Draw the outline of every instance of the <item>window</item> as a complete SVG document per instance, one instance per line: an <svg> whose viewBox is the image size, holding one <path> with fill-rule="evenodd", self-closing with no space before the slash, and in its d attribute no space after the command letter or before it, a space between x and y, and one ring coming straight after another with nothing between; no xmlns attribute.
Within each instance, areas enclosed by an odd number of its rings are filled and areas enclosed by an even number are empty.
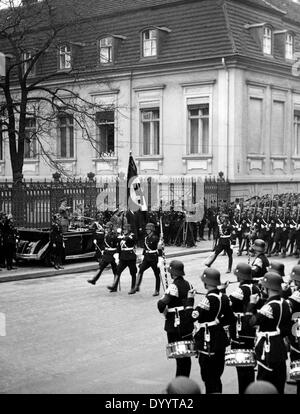
<svg viewBox="0 0 300 414"><path fill-rule="evenodd" d="M263 52L266 54L271 54L272 52L272 31L270 27L264 27L263 36Z"/></svg>
<svg viewBox="0 0 300 414"><path fill-rule="evenodd" d="M148 29L150 30L145 30L142 35L143 43L143 57L146 57L157 56L157 44L158 40L157 35L157 30L155 29Z"/></svg>
<svg viewBox="0 0 300 414"><path fill-rule="evenodd" d="M142 155L159 155L160 149L159 151L160 143L160 113L159 108L154 108L152 109L142 109L141 112L142 141Z"/></svg>
<svg viewBox="0 0 300 414"><path fill-rule="evenodd" d="M37 148L36 127L36 119L34 118L27 118L25 122L26 122L25 128L25 132L24 153L24 158L28 159L32 159L37 157Z"/></svg>
<svg viewBox="0 0 300 414"><path fill-rule="evenodd" d="M300 156L300 111L295 111L294 114L294 130L295 148L295 155L296 155Z"/></svg>
<svg viewBox="0 0 300 414"><path fill-rule="evenodd" d="M286 38L285 51L285 55L286 59L290 59L293 60L294 56L294 36L291 34L287 34Z"/></svg>
<svg viewBox="0 0 300 414"><path fill-rule="evenodd" d="M114 111L101 111L96 114L97 135L97 151L100 156L107 155L113 156L115 151L115 134L114 115Z"/></svg>
<svg viewBox="0 0 300 414"><path fill-rule="evenodd" d="M199 105L188 105L188 127L189 147L188 154L208 154L209 150L209 104L203 104Z"/></svg>
<svg viewBox="0 0 300 414"><path fill-rule="evenodd" d="M272 110L272 126L271 124L272 132L271 138L272 140L272 146L271 151L272 155L284 154L284 134L285 112L285 102L279 101L274 100Z"/></svg>
<svg viewBox="0 0 300 414"><path fill-rule="evenodd" d="M58 120L59 124L59 132L58 153L58 157L63 158L74 158L74 122L73 115L66 114L64 115L60 115Z"/></svg>
<svg viewBox="0 0 300 414"><path fill-rule="evenodd" d="M32 56L31 52L25 52L22 57L23 61L23 74L24 74L28 71L29 67L30 63L31 65L31 60ZM30 73L28 74L31 75L31 76L35 74L35 64L31 69Z"/></svg>
<svg viewBox="0 0 300 414"><path fill-rule="evenodd" d="M263 99L251 97L249 102L248 117L248 154L261 154L262 135L263 121Z"/></svg>
<svg viewBox="0 0 300 414"><path fill-rule="evenodd" d="M101 64L113 63L113 38L111 37L107 37L102 39L101 39L99 43L100 61Z"/></svg>
<svg viewBox="0 0 300 414"><path fill-rule="evenodd" d="M64 69L71 69L71 47L67 45L62 45L64 46L60 46L59 51L59 69L63 70Z"/></svg>

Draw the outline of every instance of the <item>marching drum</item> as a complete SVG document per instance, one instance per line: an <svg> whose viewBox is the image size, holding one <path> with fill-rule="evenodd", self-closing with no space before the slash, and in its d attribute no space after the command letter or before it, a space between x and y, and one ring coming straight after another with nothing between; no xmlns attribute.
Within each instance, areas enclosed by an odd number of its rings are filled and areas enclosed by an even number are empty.
<svg viewBox="0 0 300 414"><path fill-rule="evenodd" d="M289 376L290 374L290 379L292 379L296 381L300 381L300 360L295 360L297 361L291 362L290 367L290 371Z"/></svg>
<svg viewBox="0 0 300 414"><path fill-rule="evenodd" d="M225 352L225 365L227 366L242 367L255 367L256 365L256 359L254 350L246 349L232 349Z"/></svg>
<svg viewBox="0 0 300 414"><path fill-rule="evenodd" d="M167 357L168 359L173 358L182 358L194 356L198 353L196 349L195 343L192 339L188 341L181 341L170 343L166 346L166 351Z"/></svg>

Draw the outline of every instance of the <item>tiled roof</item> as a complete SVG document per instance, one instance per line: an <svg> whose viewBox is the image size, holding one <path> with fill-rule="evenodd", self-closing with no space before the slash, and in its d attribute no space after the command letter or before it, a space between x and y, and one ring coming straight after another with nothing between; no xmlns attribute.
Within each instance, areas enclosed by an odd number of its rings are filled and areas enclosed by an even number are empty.
<svg viewBox="0 0 300 414"><path fill-rule="evenodd" d="M262 0L250 0L254 7L247 6L248 0L245 2L238 0L226 0L226 10L230 24L231 31L238 54L270 60L270 58L264 56L261 45L260 46L253 36L250 30L246 28L246 25L261 23L268 23L272 25L275 30L292 30L296 32L296 51L300 49L300 31L298 27L288 20L286 20L286 14L269 12L268 8L272 9L273 6L268 7L271 2L275 3L275 0L268 0L268 2L264 2L266 5L265 9L255 7L259 2L261 7ZM286 63L285 59L275 50L274 55L275 61L282 63ZM278 0L277 4L278 8L280 3ZM295 6L300 8L300 4Z"/></svg>

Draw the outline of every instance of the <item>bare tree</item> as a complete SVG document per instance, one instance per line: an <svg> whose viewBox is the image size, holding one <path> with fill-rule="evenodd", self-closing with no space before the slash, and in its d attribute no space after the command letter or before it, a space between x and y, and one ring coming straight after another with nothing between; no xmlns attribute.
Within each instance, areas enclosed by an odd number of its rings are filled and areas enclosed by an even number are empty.
<svg viewBox="0 0 300 414"><path fill-rule="evenodd" d="M0 51L6 54L6 65L5 76L0 77L0 111L2 131L8 139L13 179L14 183L22 181L25 149L33 152L31 156L37 156L37 149L48 164L63 173L64 171L56 159L55 152L50 144L51 131L55 130L58 117L72 114L74 121L82 132L82 139L87 139L97 151L96 142L90 127L95 121L95 111L110 110L91 101L79 93L78 80L80 69L80 59L76 59L76 51L84 45L76 39L76 25L80 26L82 3L78 0L47 0L39 1L29 0L21 2L16 0L0 0ZM63 72L58 70L56 65L59 47L63 42L71 46L75 52ZM81 7L76 8L76 3L81 3ZM29 124L34 119L35 125Z"/></svg>

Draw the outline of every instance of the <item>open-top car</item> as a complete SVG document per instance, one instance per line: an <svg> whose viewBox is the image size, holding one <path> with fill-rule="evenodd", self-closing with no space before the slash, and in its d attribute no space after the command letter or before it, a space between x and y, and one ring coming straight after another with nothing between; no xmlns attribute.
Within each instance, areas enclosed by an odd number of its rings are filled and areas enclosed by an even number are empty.
<svg viewBox="0 0 300 414"><path fill-rule="evenodd" d="M17 261L32 261L41 262L48 266L52 263L50 239L50 229L38 229L19 228L19 241L17 247L16 257ZM78 229L65 232L63 236L65 247L65 261L75 259L96 258L97 246L95 240L98 244L102 236L104 238L104 233L93 230L95 229L78 228Z"/></svg>

